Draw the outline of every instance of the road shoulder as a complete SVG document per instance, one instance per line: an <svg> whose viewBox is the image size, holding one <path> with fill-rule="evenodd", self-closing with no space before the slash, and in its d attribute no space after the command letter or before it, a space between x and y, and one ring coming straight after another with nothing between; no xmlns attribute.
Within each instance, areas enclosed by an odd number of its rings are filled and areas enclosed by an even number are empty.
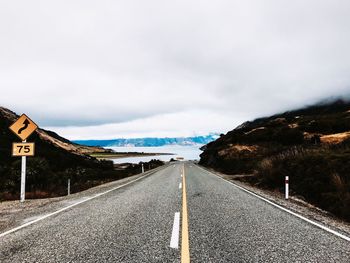
<svg viewBox="0 0 350 263"><path fill-rule="evenodd" d="M15 201L8 201L0 202L0 234L34 220L43 216L54 212L76 203L81 202L101 193L108 191L122 185L127 184L144 176L145 177L167 167L167 165L165 165L149 171L143 174L139 174L128 177L91 188L84 191L72 194L69 196L65 196L52 198L38 199L29 199L22 203L17 200Z"/></svg>
<svg viewBox="0 0 350 263"><path fill-rule="evenodd" d="M266 199L295 213L299 214L308 219L324 225L328 227L333 230L350 237L350 223L345 222L325 211L294 196L290 196L289 200L284 199L284 195L282 193L259 188L243 182L236 179L240 175L231 175L223 174L212 169L198 165L201 168L225 180L233 183Z"/></svg>

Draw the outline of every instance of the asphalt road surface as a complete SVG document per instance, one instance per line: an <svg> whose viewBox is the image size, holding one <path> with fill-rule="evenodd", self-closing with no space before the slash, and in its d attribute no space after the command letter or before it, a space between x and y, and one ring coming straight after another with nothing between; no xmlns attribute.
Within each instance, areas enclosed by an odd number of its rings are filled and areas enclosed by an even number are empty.
<svg viewBox="0 0 350 263"><path fill-rule="evenodd" d="M281 210L239 189L191 163L177 163L135 182L44 219L0 238L0 262L182 262L186 262L186 252L192 262L350 262L350 242L345 240ZM180 220L176 220L176 212Z"/></svg>

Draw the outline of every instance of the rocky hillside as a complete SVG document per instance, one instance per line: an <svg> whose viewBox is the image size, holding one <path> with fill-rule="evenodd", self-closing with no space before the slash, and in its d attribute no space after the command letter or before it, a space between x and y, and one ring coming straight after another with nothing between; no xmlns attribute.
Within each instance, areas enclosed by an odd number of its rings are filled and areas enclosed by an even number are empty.
<svg viewBox="0 0 350 263"><path fill-rule="evenodd" d="M291 193L307 200L316 205L350 221L350 102L339 100L328 104L321 104L244 123L216 140L203 147L204 151L201 156L201 164L228 174L243 174L247 175L242 179L258 186L280 191L284 190L284 176L290 176L290 182Z"/></svg>
<svg viewBox="0 0 350 263"><path fill-rule="evenodd" d="M116 179L127 175L128 171L124 173L115 171L111 161L100 161L86 154L96 152L105 152L105 149L97 147L89 147L75 144L51 131L47 131L43 129L39 129L28 138L28 142L35 142L35 157L28 157L27 162L27 185L26 189L28 198L55 196L65 194L66 190L67 178L71 179L73 192L88 188L99 183ZM0 200L17 199L19 190L21 161L20 157L12 157L12 143L21 141L9 130L9 127L19 116L6 108L0 107Z"/></svg>

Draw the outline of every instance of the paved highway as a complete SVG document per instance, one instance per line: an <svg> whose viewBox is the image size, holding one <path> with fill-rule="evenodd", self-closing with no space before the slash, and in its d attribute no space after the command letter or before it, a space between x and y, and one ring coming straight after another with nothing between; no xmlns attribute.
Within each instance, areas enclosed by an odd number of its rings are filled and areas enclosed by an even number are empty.
<svg viewBox="0 0 350 263"><path fill-rule="evenodd" d="M210 173L191 163L179 163L165 168L136 182L115 190L56 214L0 238L0 262L181 262L188 262L189 257L192 262L350 262L350 242L285 212L239 189Z"/></svg>

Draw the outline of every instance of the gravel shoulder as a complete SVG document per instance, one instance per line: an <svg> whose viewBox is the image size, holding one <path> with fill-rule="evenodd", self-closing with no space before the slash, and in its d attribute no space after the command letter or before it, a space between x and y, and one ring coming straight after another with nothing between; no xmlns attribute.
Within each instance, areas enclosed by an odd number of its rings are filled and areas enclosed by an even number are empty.
<svg viewBox="0 0 350 263"><path fill-rule="evenodd" d="M95 195L135 180L142 176L147 176L152 174L159 170L164 169L167 165L148 171L143 174L139 174L104 184L76 193L66 196L42 199L29 199L22 203L17 200L15 201L8 201L0 202L0 233L4 232L47 214L51 213Z"/></svg>
<svg viewBox="0 0 350 263"><path fill-rule="evenodd" d="M297 213L309 219L327 226L334 230L350 237L350 223L344 221L334 216L330 213L321 209L294 196L289 196L289 200L285 199L283 194L279 192L275 191L271 191L253 186L250 184L237 180L237 179L243 175L229 175L218 172L213 169L201 166L200 167L224 179L232 182L237 185L242 187L269 200L296 213Z"/></svg>

